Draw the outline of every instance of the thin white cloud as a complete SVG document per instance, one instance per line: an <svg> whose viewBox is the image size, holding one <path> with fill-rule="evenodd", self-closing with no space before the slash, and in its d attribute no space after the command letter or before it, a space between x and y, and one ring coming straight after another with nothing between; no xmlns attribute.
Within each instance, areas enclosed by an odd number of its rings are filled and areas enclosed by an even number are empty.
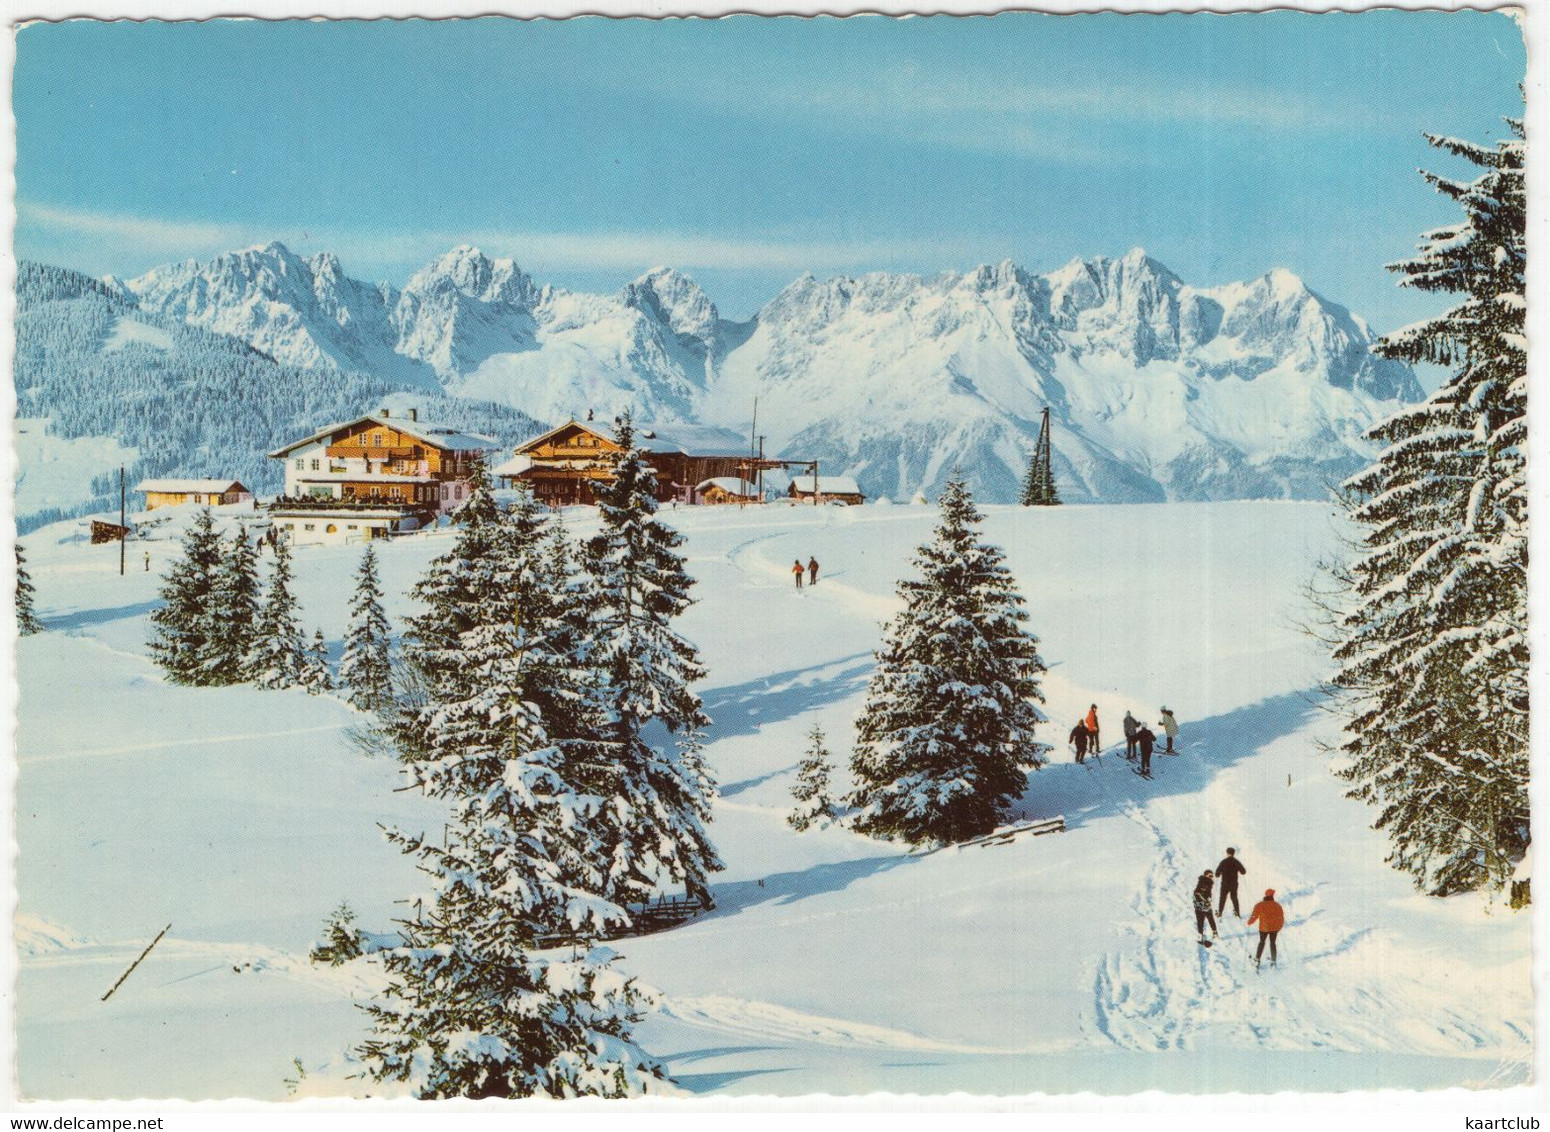
<svg viewBox="0 0 1550 1132"><path fill-rule="evenodd" d="M18 200L18 220L23 224L35 225L56 235L69 234L111 239L119 245L147 253L181 258L216 248L233 248L256 242L258 236L252 228L242 225L212 222L162 219L57 207Z"/></svg>
<svg viewBox="0 0 1550 1132"><path fill-rule="evenodd" d="M144 267L278 240L303 255L324 250L335 252L353 275L366 273L357 265L424 264L460 244L476 245L488 254L514 257L526 270L556 272L598 270L633 272L661 264L687 269L811 271L841 271L915 263L963 263L973 258L969 241L951 238L843 241L772 237L729 238L667 231L560 232L513 229L375 231L302 227L294 222L270 228L175 218L154 218L18 202L18 214L32 230L20 243L46 243L52 249L84 248L106 240L144 260Z"/></svg>
<svg viewBox="0 0 1550 1132"><path fill-rule="evenodd" d="M1096 132L1129 125L1244 126L1268 131L1313 132L1370 128L1381 112L1365 104L1332 107L1297 92L1268 88L1211 85L1174 87L1105 81L1088 83L1029 82L975 72L932 69L907 64L861 78L806 75L802 83L775 82L750 88L745 98L729 101L720 85L680 83L672 93L688 102L788 120L806 115L837 131L869 134L886 133L930 145L1070 162L1111 164L1128 160L1119 150L1082 143Z"/></svg>

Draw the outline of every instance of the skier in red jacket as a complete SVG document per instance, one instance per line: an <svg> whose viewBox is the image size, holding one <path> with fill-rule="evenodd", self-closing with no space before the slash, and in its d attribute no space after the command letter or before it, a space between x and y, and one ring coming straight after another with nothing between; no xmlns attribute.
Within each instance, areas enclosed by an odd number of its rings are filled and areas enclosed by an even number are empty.
<svg viewBox="0 0 1550 1132"><path fill-rule="evenodd" d="M1284 907L1275 901L1275 889L1266 889L1265 898L1255 906L1246 925L1252 927L1257 921L1260 931L1259 943L1254 962L1258 968L1268 938L1270 946L1270 962L1272 966L1276 965L1277 959L1276 943L1277 935L1284 925Z"/></svg>

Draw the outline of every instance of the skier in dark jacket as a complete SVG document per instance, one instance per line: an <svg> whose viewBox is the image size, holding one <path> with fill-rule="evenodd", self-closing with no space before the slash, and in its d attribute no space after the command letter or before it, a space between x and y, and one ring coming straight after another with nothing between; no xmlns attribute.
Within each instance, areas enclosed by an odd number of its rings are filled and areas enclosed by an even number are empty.
<svg viewBox="0 0 1550 1132"><path fill-rule="evenodd" d="M1128 709L1123 721L1123 729L1126 740L1126 758L1131 761L1135 761L1137 744L1136 737L1141 726Z"/></svg>
<svg viewBox="0 0 1550 1132"><path fill-rule="evenodd" d="M1140 755L1140 773L1144 776L1150 776L1150 765L1156 736L1148 728L1143 725L1137 733L1136 739Z"/></svg>
<svg viewBox="0 0 1550 1132"><path fill-rule="evenodd" d="M1234 848L1228 847L1224 858L1217 867L1216 872L1219 882L1219 903L1217 911L1218 918L1223 916L1227 902L1230 896L1235 916L1242 919L1238 895L1238 878L1246 874L1247 870L1236 857Z"/></svg>
<svg viewBox="0 0 1550 1132"><path fill-rule="evenodd" d="M1068 741L1074 746L1076 754L1076 761L1079 765L1084 762L1088 741L1088 734L1084 721L1079 721L1069 734Z"/></svg>
<svg viewBox="0 0 1550 1132"><path fill-rule="evenodd" d="M819 564L815 557L811 557L808 564L809 576L809 585L815 586L817 581L819 569Z"/></svg>
<svg viewBox="0 0 1550 1132"><path fill-rule="evenodd" d="M1211 910L1213 879L1212 871L1208 869L1203 872L1197 882L1194 890L1193 899L1197 928L1201 941L1205 943L1205 925L1209 923L1213 938L1218 936L1217 925Z"/></svg>

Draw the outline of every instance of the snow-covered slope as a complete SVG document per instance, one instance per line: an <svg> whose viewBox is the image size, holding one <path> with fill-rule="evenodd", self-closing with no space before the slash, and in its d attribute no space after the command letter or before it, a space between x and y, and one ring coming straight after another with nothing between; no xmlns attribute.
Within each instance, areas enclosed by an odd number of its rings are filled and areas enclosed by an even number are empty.
<svg viewBox="0 0 1550 1132"><path fill-rule="evenodd" d="M756 397L769 451L854 475L869 494L903 498L934 490L953 467L963 468L984 500L1015 500L1045 406L1055 418L1056 473L1067 501L1317 497L1365 461L1364 430L1422 393L1407 367L1372 355L1374 336L1363 322L1280 269L1248 282L1194 288L1137 249L1118 259L1077 260L1041 276L1008 262L930 277L883 274L792 282L747 324L728 323L696 283L670 268L655 268L614 295L584 294L538 285L514 264L461 246L417 272L401 291L349 281L329 255L305 261L275 245L159 269L124 285L150 308L237 336L292 364L432 375L452 394L503 402L548 422L593 410L602 420L627 407L646 420L710 423L746 432Z"/></svg>
<svg viewBox="0 0 1550 1132"><path fill-rule="evenodd" d="M707 762L721 786L709 832L728 868L714 878L717 911L677 930L620 942L621 967L662 991L663 1007L638 1033L689 1092L745 1094L1250 1092L1511 1087L1526 1082L1535 1044L1530 919L1472 897L1423 898L1390 866L1369 809L1347 798L1320 745L1336 726L1309 694L1328 664L1294 625L1298 587L1339 536L1322 505L1244 502L1133 507L988 508L986 536L1005 547L1044 656L1052 763L1031 775L1019 814L1066 817L1065 833L919 855L835 829L796 834L785 823L796 766L815 723L843 763L895 582L936 518L928 507L678 509L697 600L680 625L706 661ZM362 1090L345 1055L370 1025L357 1008L382 986L375 959L315 968L303 956L341 898L374 930L410 915L426 879L381 837L377 822L435 831L442 818L403 784L393 760L367 757L348 738L359 717L333 695L169 686L145 656L147 617L188 509L177 509L149 532L153 570L126 575L64 524L23 539L46 633L18 642L18 881L21 948L16 1031L21 1092L30 1097L281 1097L300 1057L310 1095ZM1230 915L1215 949L1198 947L1189 903L1193 879L1233 845L1246 867L1245 898L1275 887L1288 913L1277 969L1252 968L1252 934ZM337 659L359 550L318 547L294 555L303 625L321 627ZM1148 722L1167 704L1182 724L1178 757L1155 756L1153 781L1131 774L1112 737L1127 708ZM384 589L395 628L414 607L405 594L450 538L438 531L378 545ZM1076 765L1060 740L1090 702L1098 704L1111 746L1099 762ZM106 1004L99 998L167 922L173 930ZM794 592L787 564L813 554L823 565L818 585ZM1101 552L1132 543L1145 555Z"/></svg>

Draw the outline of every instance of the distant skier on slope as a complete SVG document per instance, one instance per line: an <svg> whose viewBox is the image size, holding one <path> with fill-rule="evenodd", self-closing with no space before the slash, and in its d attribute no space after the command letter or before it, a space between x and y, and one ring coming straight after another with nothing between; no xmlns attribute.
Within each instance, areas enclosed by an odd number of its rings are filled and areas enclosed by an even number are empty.
<svg viewBox="0 0 1550 1132"><path fill-rule="evenodd" d="M1193 901L1200 944L1210 947L1211 943L1205 938L1205 927L1209 922L1213 938L1218 937L1217 925L1211 910L1213 883L1213 875L1211 870L1207 869L1201 875L1196 884L1193 895Z"/></svg>
<svg viewBox="0 0 1550 1132"><path fill-rule="evenodd" d="M1100 751L1099 733L1099 723L1096 703L1090 706L1084 722L1089 734L1089 748L1096 754Z"/></svg>
<svg viewBox="0 0 1550 1132"><path fill-rule="evenodd" d="M1268 939L1270 947L1270 964L1275 967L1277 960L1276 939L1284 924L1284 907L1275 901L1275 889L1266 889L1265 898L1255 906L1247 923L1251 927L1258 923L1260 932L1258 948L1255 957L1255 966L1259 966Z"/></svg>
<svg viewBox="0 0 1550 1132"><path fill-rule="evenodd" d="M1226 904L1230 896L1235 916L1242 919L1238 895L1238 878L1246 874L1247 870L1236 857L1235 848L1227 847L1225 856L1216 868L1216 873L1219 883L1219 902L1217 913L1219 918L1224 916Z"/></svg>
<svg viewBox="0 0 1550 1132"><path fill-rule="evenodd" d="M1079 765L1084 762L1088 743L1088 732L1084 721L1079 720L1068 737L1068 741L1073 745L1076 756L1076 761Z"/></svg>
<svg viewBox="0 0 1550 1132"><path fill-rule="evenodd" d="M1174 741L1179 732L1179 726L1172 712L1163 706L1160 710L1161 717L1160 724L1166 736L1165 754L1176 754L1174 747Z"/></svg>
<svg viewBox="0 0 1550 1132"><path fill-rule="evenodd" d="M1141 725L1128 709L1122 723L1124 733L1126 740L1126 760L1135 761L1137 745L1136 737Z"/></svg>
<svg viewBox="0 0 1550 1132"><path fill-rule="evenodd" d="M815 586L818 578L819 564L815 557L811 557L808 564L809 578L809 586Z"/></svg>
<svg viewBox="0 0 1550 1132"><path fill-rule="evenodd" d="M1138 732L1136 738L1140 756L1139 773L1145 777L1151 778L1151 760L1155 742L1155 735L1143 725Z"/></svg>
<svg viewBox="0 0 1550 1132"><path fill-rule="evenodd" d="M792 570L795 582L795 589L800 590L803 586L805 570L803 565L798 558L794 563Z"/></svg>

